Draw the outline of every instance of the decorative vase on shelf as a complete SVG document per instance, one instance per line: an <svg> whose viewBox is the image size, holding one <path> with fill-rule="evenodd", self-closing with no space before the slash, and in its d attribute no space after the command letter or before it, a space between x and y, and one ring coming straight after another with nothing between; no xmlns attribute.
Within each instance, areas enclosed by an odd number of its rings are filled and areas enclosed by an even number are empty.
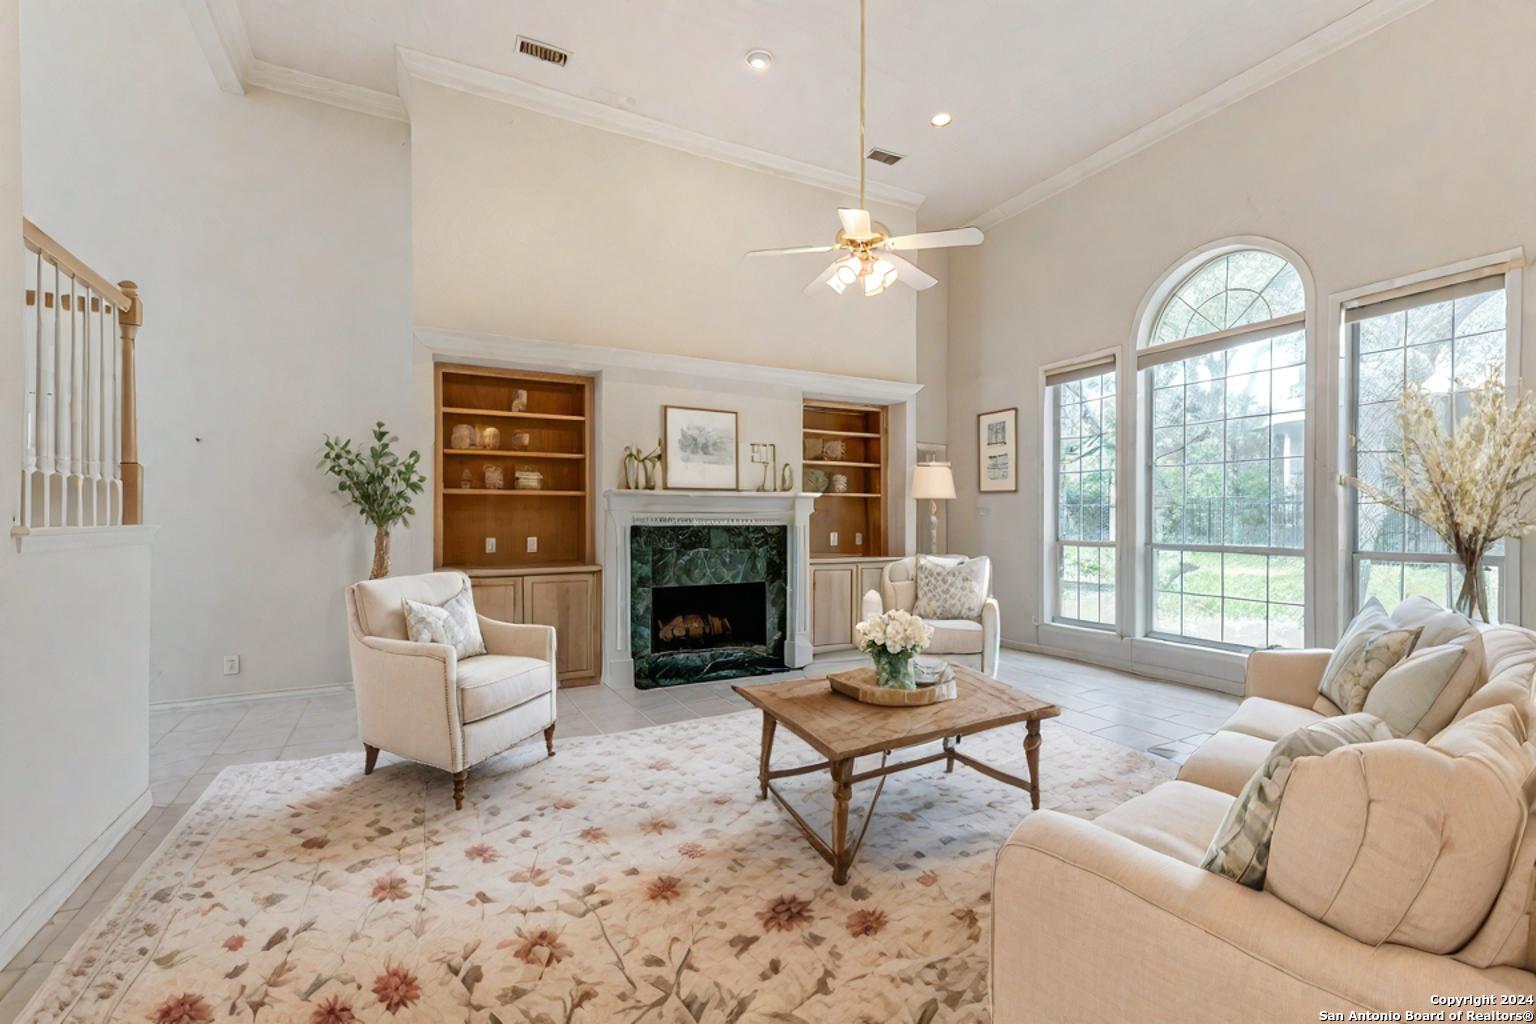
<svg viewBox="0 0 1536 1024"><path fill-rule="evenodd" d="M518 413L527 411L528 405L528 395L526 389L517 389L514 393L512 404L511 411Z"/></svg>
<svg viewBox="0 0 1536 1024"><path fill-rule="evenodd" d="M470 489L474 487L474 483L473 476L470 470L466 468L463 472L461 476L459 485L461 489Z"/></svg>
<svg viewBox="0 0 1536 1024"><path fill-rule="evenodd" d="M848 477L843 474L833 474L830 478L830 488L833 493L846 493L849 488L849 484Z"/></svg>
<svg viewBox="0 0 1536 1024"><path fill-rule="evenodd" d="M503 469L500 465L488 464L484 467L484 486L488 489L499 490L505 488L505 478Z"/></svg>
<svg viewBox="0 0 1536 1024"><path fill-rule="evenodd" d="M477 432L471 424L458 424L453 427L450 436L450 447L460 450L472 449L477 447Z"/></svg>
<svg viewBox="0 0 1536 1024"><path fill-rule="evenodd" d="M622 462L622 475L624 488L630 490L638 489L640 471L639 466L639 457L632 446L625 446Z"/></svg>
<svg viewBox="0 0 1536 1024"><path fill-rule="evenodd" d="M498 428L492 426L488 426L483 429L481 433L481 445L484 449L491 450L496 450L500 448L501 444L501 434Z"/></svg>
<svg viewBox="0 0 1536 1024"><path fill-rule="evenodd" d="M845 459L847 454L847 443L841 439L828 439L821 442L821 458L830 461L840 461Z"/></svg>
<svg viewBox="0 0 1536 1024"><path fill-rule="evenodd" d="M509 435L509 441L511 449L516 450L526 450L530 447L531 441L531 437L528 431L515 431Z"/></svg>
<svg viewBox="0 0 1536 1024"><path fill-rule="evenodd" d="M786 492L794 490L794 471L792 465L786 463L782 468L780 476L780 490Z"/></svg>

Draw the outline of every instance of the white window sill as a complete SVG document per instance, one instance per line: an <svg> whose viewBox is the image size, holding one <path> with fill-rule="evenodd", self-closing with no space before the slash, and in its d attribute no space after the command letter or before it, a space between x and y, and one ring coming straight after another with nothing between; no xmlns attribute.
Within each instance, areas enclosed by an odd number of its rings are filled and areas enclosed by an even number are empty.
<svg viewBox="0 0 1536 1024"><path fill-rule="evenodd" d="M151 544L159 527L151 525L133 525L129 526L77 527L62 527L31 529L13 526L11 533L19 552L26 553L62 551Z"/></svg>
<svg viewBox="0 0 1536 1024"><path fill-rule="evenodd" d="M1038 648L1050 653L1074 656L1101 665L1232 694L1241 694L1246 668L1247 654L1147 637L1125 637L1115 631L1048 621L1037 626Z"/></svg>

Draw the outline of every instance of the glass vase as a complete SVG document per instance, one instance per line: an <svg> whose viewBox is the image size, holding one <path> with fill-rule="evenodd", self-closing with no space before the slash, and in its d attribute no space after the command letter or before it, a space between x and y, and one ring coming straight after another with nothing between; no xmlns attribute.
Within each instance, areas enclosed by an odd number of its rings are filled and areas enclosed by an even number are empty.
<svg viewBox="0 0 1536 1024"><path fill-rule="evenodd" d="M916 690L914 656L913 652L894 654L883 652L872 655L875 667L877 683L879 687L900 690Z"/></svg>

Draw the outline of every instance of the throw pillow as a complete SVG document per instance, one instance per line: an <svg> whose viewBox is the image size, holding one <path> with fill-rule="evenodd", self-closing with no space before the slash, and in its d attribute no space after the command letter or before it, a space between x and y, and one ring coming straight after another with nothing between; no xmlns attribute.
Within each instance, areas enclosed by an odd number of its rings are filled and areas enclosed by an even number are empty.
<svg viewBox="0 0 1536 1024"><path fill-rule="evenodd" d="M1273 832L1286 784L1296 758L1321 755L1343 746L1392 739L1391 730L1372 714L1359 713L1318 721L1282 737L1242 789L1213 838L1200 867L1255 889L1263 889Z"/></svg>
<svg viewBox="0 0 1536 1024"><path fill-rule="evenodd" d="M1483 924L1503 887L1529 814L1529 796L1524 788L1533 769L1533 749L1518 709L1508 704L1472 714L1426 743L1402 739L1339 748L1324 756L1299 760L1292 768L1272 839L1265 890L1303 913L1369 946L1392 943L1443 955L1462 948Z"/></svg>
<svg viewBox="0 0 1536 1024"><path fill-rule="evenodd" d="M920 556L917 565L917 587L914 614L925 619L977 619L986 599L985 586L987 563L980 559L971 559L950 566L935 560Z"/></svg>
<svg viewBox="0 0 1536 1024"><path fill-rule="evenodd" d="M1350 623L1328 661L1318 685L1318 692L1344 714L1361 712L1368 691L1385 671L1411 651L1419 635L1418 629L1406 626L1394 628L1378 599L1371 597Z"/></svg>
<svg viewBox="0 0 1536 1024"><path fill-rule="evenodd" d="M403 606L409 639L413 642L446 643L454 648L458 658L467 658L487 653L474 606L471 587L466 584L456 595L439 606L404 599Z"/></svg>
<svg viewBox="0 0 1536 1024"><path fill-rule="evenodd" d="M1429 647L1417 647L1409 656L1386 671L1369 691L1362 709L1384 720L1396 736L1425 741L1450 724L1457 711L1475 687L1483 669L1482 645L1476 633L1455 642Z"/></svg>

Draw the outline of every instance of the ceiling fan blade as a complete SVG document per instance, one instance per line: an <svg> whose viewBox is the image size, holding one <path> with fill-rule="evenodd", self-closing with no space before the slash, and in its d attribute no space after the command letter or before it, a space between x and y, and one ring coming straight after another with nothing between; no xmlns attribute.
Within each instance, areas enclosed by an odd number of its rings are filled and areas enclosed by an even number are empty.
<svg viewBox="0 0 1536 1024"><path fill-rule="evenodd" d="M971 246L981 244L984 239L984 233L974 226L956 229L919 233L892 237L879 244L877 248L896 250L913 250L960 246Z"/></svg>
<svg viewBox="0 0 1536 1024"><path fill-rule="evenodd" d="M839 208L837 212L845 235L852 239L863 239L872 237L873 233L870 213L866 210L849 208Z"/></svg>
<svg viewBox="0 0 1536 1024"><path fill-rule="evenodd" d="M770 256L811 253L823 253L835 251L838 246L830 245L811 245L798 247L776 248L753 250L746 253L747 256Z"/></svg>
<svg viewBox="0 0 1536 1024"><path fill-rule="evenodd" d="M898 280L917 290L923 290L933 286L938 283L937 279L907 260L892 253L887 252L881 254L879 258L888 261L896 267Z"/></svg>
<svg viewBox="0 0 1536 1024"><path fill-rule="evenodd" d="M826 269L803 290L805 295L813 295L829 281L836 271L840 261L834 261L828 265Z"/></svg>

